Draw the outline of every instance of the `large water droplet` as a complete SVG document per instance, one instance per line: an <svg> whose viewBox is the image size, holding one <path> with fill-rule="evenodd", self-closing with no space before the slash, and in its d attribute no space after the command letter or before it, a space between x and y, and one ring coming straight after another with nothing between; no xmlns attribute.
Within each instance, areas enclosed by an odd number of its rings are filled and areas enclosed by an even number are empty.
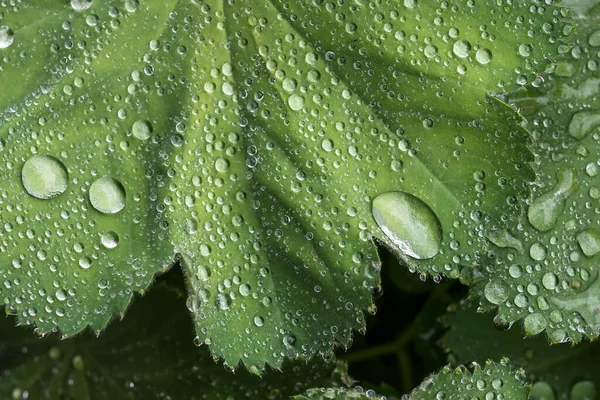
<svg viewBox="0 0 600 400"><path fill-rule="evenodd" d="M126 196L124 186L118 181L110 177L102 177L94 182L90 187L89 192L89 198L92 205L96 210L106 214L113 214L122 210L125 205Z"/></svg>
<svg viewBox="0 0 600 400"><path fill-rule="evenodd" d="M468 41L462 40L458 40L460 41L455 42L453 46L453 52L456 56L460 58L464 58L468 57L469 53L471 50L471 45Z"/></svg>
<svg viewBox="0 0 600 400"><path fill-rule="evenodd" d="M298 111L302 109L304 106L304 99L302 96L294 94L288 98L288 104L290 108L294 111Z"/></svg>
<svg viewBox="0 0 600 400"><path fill-rule="evenodd" d="M490 50L486 49L479 49L476 53L475 59L476 57L476 59L479 63L484 65L489 63L492 59L492 53Z"/></svg>
<svg viewBox="0 0 600 400"><path fill-rule="evenodd" d="M576 191L578 186L575 174L572 170L565 170L560 172L558 178L558 182L551 191L542 195L535 199L528 209L527 217L530 223L539 231L544 232L552 229L556 224L564 206L565 200Z"/></svg>
<svg viewBox="0 0 600 400"><path fill-rule="evenodd" d="M58 196L66 191L68 184L68 173L63 163L54 157L46 155L35 155L26 161L22 170L22 182L26 191L32 196L41 199L50 199Z"/></svg>
<svg viewBox="0 0 600 400"><path fill-rule="evenodd" d="M592 228L580 232L577 236L577 240L583 252L586 256L591 257L599 253L600 253L600 231Z"/></svg>
<svg viewBox="0 0 600 400"><path fill-rule="evenodd" d="M442 239L442 229L439 219L430 207L420 199L410 194L403 192L389 192L377 196L372 202L372 214L380 228L391 242L390 244L404 254L417 259L425 259L434 257L439 252Z"/></svg>
<svg viewBox="0 0 600 400"><path fill-rule="evenodd" d="M14 34L12 30L7 26L5 25L1 25L0 28L0 49L3 49L8 47L13 43L14 39Z"/></svg>

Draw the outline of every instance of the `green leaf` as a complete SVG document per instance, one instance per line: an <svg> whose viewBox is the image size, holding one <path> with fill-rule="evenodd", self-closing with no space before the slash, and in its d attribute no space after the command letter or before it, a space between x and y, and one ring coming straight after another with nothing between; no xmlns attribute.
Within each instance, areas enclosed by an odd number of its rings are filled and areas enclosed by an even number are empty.
<svg viewBox="0 0 600 400"><path fill-rule="evenodd" d="M545 337L540 336L524 340L521 326L502 331L495 327L490 314L477 313L471 304L463 303L444 317L443 322L447 327L447 331L441 341L444 347L448 350L453 361L457 364L461 364L472 361L483 362L488 359L498 359L502 357L508 357L514 367L523 368L527 373L528 380L534 382L532 389L531 398L535 400L571 399L584 398L575 396L576 392L584 387L592 388L594 392L600 385L600 378L596 372L597 361L600 356L600 343L596 341L592 343L586 342L575 347L565 344L549 345ZM572 368L564 366L577 366Z"/></svg>
<svg viewBox="0 0 600 400"><path fill-rule="evenodd" d="M237 371L235 375L213 360L206 348L196 348L192 342L193 332L185 305L184 293L177 287L162 279L148 295L136 300L124 321L113 322L99 338L89 332L64 341L54 334L39 340L21 327L14 327L13 317L3 317L0 321L2 336L0 343L0 395L2 399L94 400L105 399L236 399L241 398L286 399L298 392L314 386L343 386L342 379L346 379L343 366L333 362L313 361L309 364L299 361L283 364L283 372L270 370L261 379L244 370Z"/></svg>
<svg viewBox="0 0 600 400"><path fill-rule="evenodd" d="M240 361L256 372L267 363L278 368L285 357L307 357L349 344L354 330L364 329L364 311L372 308L371 292L379 285L379 262L372 236L383 239L415 269L457 277L461 266L471 266L487 231L519 216L518 199L530 193L526 184L533 179L526 135L513 112L488 94L532 81L536 73L545 70L562 34L561 9L531 0L512 5L453 2L389 2L376 7L361 3L235 1L211 4L199 0L137 1L50 0L46 2L24 1L17 6L3 5L1 23L9 28L12 42L1 49L0 70L0 125L0 295L8 311L43 333L59 330L68 337L87 327L102 330L114 313L123 313L135 292L143 292L156 273L166 269L178 253L184 262L198 337L232 367Z"/></svg>
<svg viewBox="0 0 600 400"><path fill-rule="evenodd" d="M512 371L507 359L503 359L500 363L487 362L483 368L475 362L470 370L462 366L453 369L448 366L443 368L439 373L428 378L408 396L406 400L430 400L436 398L442 398L446 400L455 400L477 398L504 398L514 400L528 400L529 388L524 382L525 373L521 370Z"/></svg>
<svg viewBox="0 0 600 400"><path fill-rule="evenodd" d="M368 390L366 391L361 388L350 389L328 388L313 388L308 390L304 393L293 397L294 400L340 400L363 399L375 399L386 400L386 397L379 396L372 390Z"/></svg>
<svg viewBox="0 0 600 400"><path fill-rule="evenodd" d="M569 45L564 45L555 73L539 90L513 95L511 100L529 120L529 127L536 141L534 149L539 156L536 168L539 178L533 189L533 199L527 202L526 211L518 224L508 230L500 231L492 240L478 270L473 273L474 293L480 297L482 308L486 310L498 307L498 322L507 325L520 319L524 321L525 335L532 336L545 331L552 342L558 343L566 341L579 342L583 337L596 338L600 333L600 282L598 268L600 257L600 187L597 174L600 168L600 110L597 103L600 92L598 25L600 6L584 7L585 1L578 10L588 8L586 14L577 14L577 30L569 39Z"/></svg>

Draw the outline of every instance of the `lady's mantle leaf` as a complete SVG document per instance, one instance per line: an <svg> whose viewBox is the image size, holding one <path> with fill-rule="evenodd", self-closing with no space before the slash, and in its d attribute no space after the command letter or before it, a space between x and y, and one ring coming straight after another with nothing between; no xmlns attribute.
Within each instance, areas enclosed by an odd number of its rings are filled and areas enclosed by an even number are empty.
<svg viewBox="0 0 600 400"><path fill-rule="evenodd" d="M198 336L231 366L241 361L257 372L267 363L278 367L286 356L309 357L349 343L354 329L364 329L364 311L372 307L371 292L379 286L379 263L372 235L387 242L415 269L458 277L460 266L470 267L487 232L518 216L518 199L528 194L527 182L533 179L526 135L511 110L487 94L535 80L535 72L544 70L562 32L561 9L532 0L510 5L499 2L429 1L380 2L272 1L229 0L224 2L193 0L139 1L53 0L3 4L0 22L0 166L0 297L21 322L35 325L41 334L57 330L71 336L88 325L101 330L113 314L124 312L133 292L145 290L155 274L169 266L176 252L184 259L190 294L188 304L196 321Z"/></svg>

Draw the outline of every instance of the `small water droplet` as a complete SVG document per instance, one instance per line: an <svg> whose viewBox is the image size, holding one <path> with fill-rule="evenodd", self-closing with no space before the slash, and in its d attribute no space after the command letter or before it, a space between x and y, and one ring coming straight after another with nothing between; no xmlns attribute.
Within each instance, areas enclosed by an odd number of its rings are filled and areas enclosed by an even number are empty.
<svg viewBox="0 0 600 400"><path fill-rule="evenodd" d="M109 231L104 233L101 235L101 242L104 247L108 249L112 249L117 247L118 245L119 239L118 235L114 232L113 231Z"/></svg>
<svg viewBox="0 0 600 400"><path fill-rule="evenodd" d="M47 155L35 155L26 161L22 170L22 182L26 191L32 196L39 199L50 199L58 196L66 191L68 184L68 174L66 168L62 162L55 158Z"/></svg>
<svg viewBox="0 0 600 400"><path fill-rule="evenodd" d="M479 49L476 53L475 57L478 62L483 65L488 64L492 59L492 53L490 50L486 49Z"/></svg>
<svg viewBox="0 0 600 400"><path fill-rule="evenodd" d="M8 47L13 43L14 39L14 34L12 30L7 26L5 25L1 25L0 28L0 49L3 49Z"/></svg>
<svg viewBox="0 0 600 400"><path fill-rule="evenodd" d="M589 36L588 41L588 43L593 47L599 47L600 45L600 30L594 32Z"/></svg>
<svg viewBox="0 0 600 400"><path fill-rule="evenodd" d="M229 168L230 163L229 162L227 159L223 158L218 158L215 162L215 169L219 172L223 173L226 172Z"/></svg>
<svg viewBox="0 0 600 400"><path fill-rule="evenodd" d="M420 199L410 194L403 192L387 192L376 197L372 204L372 214L379 227L391 242L391 245L404 254L417 259L425 259L434 257L439 252L442 239L442 229L439 219L430 207Z"/></svg>
<svg viewBox="0 0 600 400"><path fill-rule="evenodd" d="M108 177L102 177L97 180L90 186L89 193L89 198L93 207L100 212L107 214L113 214L122 210L125 206L126 197L125 190L122 184L114 178Z"/></svg>
<svg viewBox="0 0 600 400"><path fill-rule="evenodd" d="M223 294L218 294L215 298L215 303L218 308L222 310L226 310L230 308L230 298Z"/></svg>
<svg viewBox="0 0 600 400"><path fill-rule="evenodd" d="M502 303L508 299L509 291L508 287L504 283L497 281L489 281L486 285L484 289L484 294L487 300L493 304L498 305Z"/></svg>
<svg viewBox="0 0 600 400"><path fill-rule="evenodd" d="M71 0L71 7L76 11L84 11L88 9L92 6L92 0Z"/></svg>
<svg viewBox="0 0 600 400"><path fill-rule="evenodd" d="M529 252L532 259L538 261L545 259L546 255L546 248L540 243L535 243L531 245Z"/></svg>
<svg viewBox="0 0 600 400"><path fill-rule="evenodd" d="M195 313L200 309L200 306L201 302L199 297L195 295L191 295L187 298L186 302L186 306L190 312Z"/></svg>
<svg viewBox="0 0 600 400"><path fill-rule="evenodd" d="M133 125L132 129L132 133L134 137L140 140L147 140L152 135L153 128L150 122L146 120L137 120Z"/></svg>
<svg viewBox="0 0 600 400"><path fill-rule="evenodd" d="M79 266L83 269L88 269L90 268L92 264L92 260L88 257L81 257L79 260Z"/></svg>
<svg viewBox="0 0 600 400"><path fill-rule="evenodd" d="M532 336L536 335L540 333L546 329L547 323L546 318L542 314L538 313L534 313L529 315L524 319L523 323L525 334L528 336Z"/></svg>
<svg viewBox="0 0 600 400"><path fill-rule="evenodd" d="M453 46L453 52L456 56L460 58L467 58L471 50L471 45L468 41L464 40L460 40L456 42L455 42Z"/></svg>
<svg viewBox="0 0 600 400"><path fill-rule="evenodd" d="M294 111L298 111L302 109L304 106L304 99L301 95L294 94L288 98L288 104L290 108Z"/></svg>

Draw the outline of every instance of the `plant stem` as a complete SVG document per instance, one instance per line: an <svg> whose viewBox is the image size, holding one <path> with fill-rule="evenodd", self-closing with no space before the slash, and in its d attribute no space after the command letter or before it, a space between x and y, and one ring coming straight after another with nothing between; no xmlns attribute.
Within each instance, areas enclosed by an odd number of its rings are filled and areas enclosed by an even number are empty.
<svg viewBox="0 0 600 400"><path fill-rule="evenodd" d="M343 355L341 359L348 362L359 362L387 355L398 354L403 351L404 347L411 342L419 326L419 316L417 316L407 328L393 341L370 347ZM447 296L446 292L448 285L441 284L434 287L426 301L421 308L421 312L429 306L431 302L440 297Z"/></svg>

